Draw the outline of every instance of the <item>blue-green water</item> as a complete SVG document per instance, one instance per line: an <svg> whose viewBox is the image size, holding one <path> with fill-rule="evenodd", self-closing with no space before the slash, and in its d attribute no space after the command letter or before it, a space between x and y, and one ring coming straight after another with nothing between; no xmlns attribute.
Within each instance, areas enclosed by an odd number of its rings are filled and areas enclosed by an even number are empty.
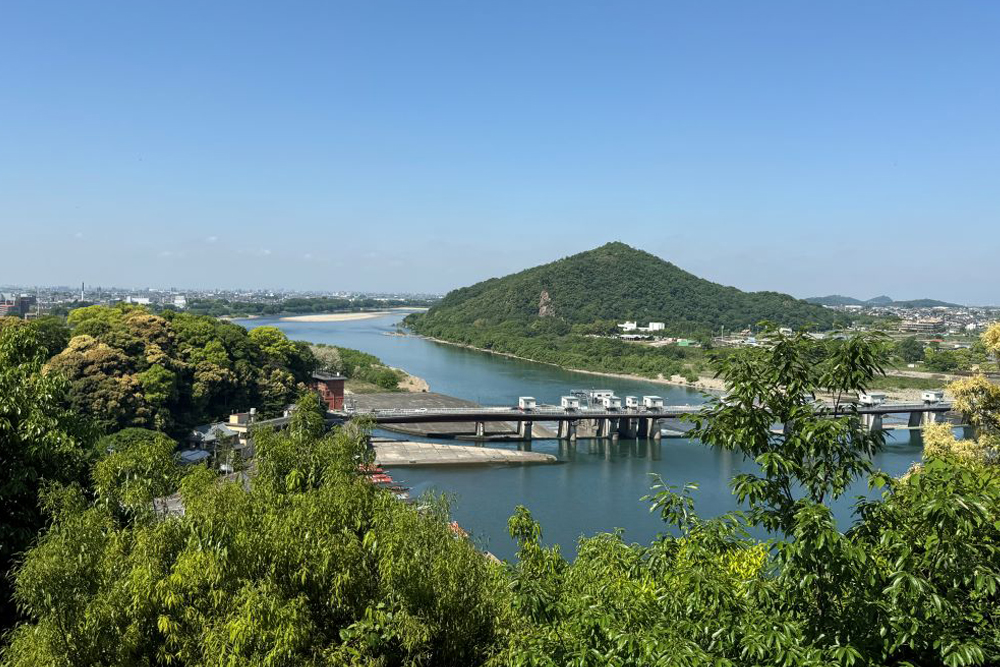
<svg viewBox="0 0 1000 667"><path fill-rule="evenodd" d="M729 489L731 476L754 467L737 454L713 449L687 439L665 438L661 442L624 440L614 444L595 440L579 440L574 446L554 440L534 440L532 450L557 455L564 464L548 466L469 468L398 468L392 474L416 494L432 489L453 495L452 516L488 549L503 559L513 557L515 547L507 534L506 521L518 504L527 506L542 525L545 542L560 544L565 554L573 555L578 537L621 528L629 541L648 542L664 527L640 499L648 491L651 473L659 474L669 484L697 483L696 509L702 516L714 516L739 508ZM292 339L334 344L362 350L428 381L432 391L473 400L485 405L515 405L518 396L530 395L551 404L574 388L608 388L620 395L661 395L667 404L699 403L704 399L699 392L679 387L569 372L548 365L522 361L433 342L413 336L391 336L404 314L396 313L371 319L340 322L309 323L262 319L241 322L248 327L271 325L281 328ZM886 448L878 457L875 464L892 475L901 474L920 457L921 445L917 432L889 431ZM854 496L867 492L862 484L834 507L841 522L850 522Z"/></svg>

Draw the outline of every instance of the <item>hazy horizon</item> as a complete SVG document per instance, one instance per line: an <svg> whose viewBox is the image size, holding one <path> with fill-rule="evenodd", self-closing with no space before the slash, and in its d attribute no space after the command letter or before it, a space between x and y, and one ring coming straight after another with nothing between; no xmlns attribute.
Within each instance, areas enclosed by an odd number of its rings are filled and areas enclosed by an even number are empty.
<svg viewBox="0 0 1000 667"><path fill-rule="evenodd" d="M178 284L168 285L133 283L110 283L106 284L86 283L85 288L87 292L98 289L204 291L220 290L233 291L245 290L249 291L302 292L341 292L375 294L418 294L443 296L450 291L492 278L498 278L532 267L524 266L504 274L485 276L468 283L454 286L442 291L424 291L401 288L373 289L339 287L335 285L327 287L293 287L278 285L263 285L257 287L237 284L227 285L186 285ZM895 295L884 292L869 294L857 294L841 292L832 292L821 294L799 294L783 290L769 290L786 293L800 299L824 297L837 295L865 300L887 295L897 301L924 299L948 300L922 293L918 294ZM49 284L37 283L38 288L66 287L71 290L79 289L76 286L66 283L55 283ZM994 306L1000 303L951 301L966 306ZM8 282L7 285L25 288L37 285ZM561 257L554 257L541 263L561 259ZM744 290L739 284L729 285ZM671 262L683 269L677 262Z"/></svg>
<svg viewBox="0 0 1000 667"><path fill-rule="evenodd" d="M571 2L480 4L435 0L429 2L248 4L239 2L146 4L103 2L7 3L0 23L1 123L0 210L5 248L0 283L365 291L438 293L558 259L617 239L666 259L697 276L748 291L769 290L800 296L931 298L966 304L1000 303L991 269L1000 253L1000 208L993 176L1000 171L1000 89L991 83L1000 64L1000 4L911 1L815 3L637 2L626 6Z"/></svg>

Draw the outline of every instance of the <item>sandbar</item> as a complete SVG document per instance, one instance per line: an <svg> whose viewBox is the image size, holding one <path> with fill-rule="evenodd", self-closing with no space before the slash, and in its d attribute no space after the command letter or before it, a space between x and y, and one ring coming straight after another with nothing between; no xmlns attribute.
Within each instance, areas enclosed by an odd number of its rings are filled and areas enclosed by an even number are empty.
<svg viewBox="0 0 1000 667"><path fill-rule="evenodd" d="M281 317L280 321L311 322L333 322L359 320L369 319L391 314L387 311L378 311L376 312L359 312L337 313L317 314L301 315Z"/></svg>

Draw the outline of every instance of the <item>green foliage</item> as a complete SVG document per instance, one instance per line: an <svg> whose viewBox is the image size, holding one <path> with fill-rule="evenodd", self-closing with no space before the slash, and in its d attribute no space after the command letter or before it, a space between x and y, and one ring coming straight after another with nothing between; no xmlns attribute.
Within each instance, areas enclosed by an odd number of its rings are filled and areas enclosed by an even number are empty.
<svg viewBox="0 0 1000 667"><path fill-rule="evenodd" d="M910 337L897 341L895 344L894 351L897 356L905 362L911 363L923 361L924 357L924 346L914 337Z"/></svg>
<svg viewBox="0 0 1000 667"><path fill-rule="evenodd" d="M128 520L137 515L144 516L153 510L153 499L169 495L174 491L180 478L180 471L174 457L176 443L164 434L139 428L129 428L101 439L98 446L108 453L93 468L93 487L96 495L107 507L109 514L123 521Z"/></svg>
<svg viewBox="0 0 1000 667"><path fill-rule="evenodd" d="M936 347L928 347L925 351L925 369L936 372L960 372L986 368L990 362L990 357L981 343L977 343L970 348L966 348L947 350Z"/></svg>
<svg viewBox="0 0 1000 667"><path fill-rule="evenodd" d="M67 347L49 361L46 369L69 380L71 404L82 413L94 415L106 431L133 426L159 429L182 437L191 426L222 418L232 412L257 407L263 415L277 414L292 401L316 364L307 344L288 340L279 329L264 326L249 333L242 327L204 316L168 311L158 316L139 306L92 306L71 311L68 320L73 336Z"/></svg>
<svg viewBox="0 0 1000 667"><path fill-rule="evenodd" d="M292 435L300 438L315 439L320 437L325 430L325 422L327 407L317 392L308 390L301 393L290 421L289 430Z"/></svg>
<svg viewBox="0 0 1000 667"><path fill-rule="evenodd" d="M542 527L520 506L507 525L519 548L516 562L498 566L448 529L446 502L423 497L418 508L401 503L357 473L373 457L366 441L371 424L352 423L333 434L322 433L322 407L314 394L304 394L287 431L255 430L256 475L222 479L200 466L179 481L184 515L167 516L151 511L151 499L178 486L168 439L133 428L101 441L112 452L95 467L93 498L73 485L52 487L43 496L52 525L27 554L15 577L16 599L27 620L14 630L0 656L2 667L45 665L379 665L599 666L612 665L817 666L1000 665L1000 470L991 457L967 457L951 447L928 448L924 463L899 481L872 470L870 458L882 445L880 435L866 433L849 404L827 411L809 400L816 390L843 397L868 386L883 368L888 346L878 335L819 342L801 334L773 334L764 347L734 351L716 362L730 393L706 406L696 420L696 432L706 443L740 452L756 462L759 473L737 476L732 485L749 510L705 520L696 513L692 485L676 490L655 476L648 500L665 529L650 545L627 544L619 531L581 538L574 561L542 543ZM995 437L999 421L995 387L981 377L953 389L985 439ZM858 503L855 524L845 531L835 523L829 504L865 475L883 497ZM21 364L45 353L26 346L6 347L0 330L0 353ZM752 525L773 529L768 542L749 536Z"/></svg>
<svg viewBox="0 0 1000 667"><path fill-rule="evenodd" d="M87 419L66 409L66 385L61 379L43 374L41 369L48 352L37 331L29 325L0 326L0 509L0 611L0 632L15 618L7 574L18 554L29 545L44 522L38 503L38 495L42 485L49 483L83 481L96 452L92 445L95 434Z"/></svg>
<svg viewBox="0 0 1000 667"><path fill-rule="evenodd" d="M847 393L879 373L885 356L881 340L864 336L840 343L820 343L801 336L776 336L771 347L738 352L719 368L730 386L729 396L707 406L698 423L702 438L757 459L761 475L737 477L733 485L749 504L749 522L783 529L784 535L765 544L747 537L742 513L705 521L697 516L688 487L679 493L656 479L650 501L670 530L649 546L627 545L617 533L581 539L577 559L571 563L541 544L541 529L521 507L510 522L510 533L520 544L519 561L512 569L513 604L520 617L500 664L513 665L944 665L993 665L1000 660L1000 479L995 465L935 458L900 482L873 473L872 483L886 487L882 500L861 503L856 525L846 533L837 528L828 505L852 480L870 471L869 457L881 443L859 429L851 413L841 418L818 410L803 395L812 388ZM784 417L792 425L783 435L770 434L771 424Z"/></svg>
<svg viewBox="0 0 1000 667"><path fill-rule="evenodd" d="M399 383L404 377L404 372L388 367L376 356L353 349L323 344L316 344L311 347L312 353L317 360L320 369L329 372L343 374L347 379L357 380L374 385L385 391L394 391L399 389Z"/></svg>
<svg viewBox="0 0 1000 667"><path fill-rule="evenodd" d="M790 326L814 325L824 328L849 323L841 314L785 295L771 292L747 293L698 278L661 259L617 242L508 276L452 291L426 313L409 315L405 321L418 334L570 368L615 373L628 373L651 378L696 374L694 369L685 370L682 359L700 359L703 355L699 349L645 346L596 336L606 336L617 332L616 323L628 320L665 322L664 334L685 335L707 341L723 327L732 332L768 320ZM539 317L542 293L549 295L549 316Z"/></svg>
<svg viewBox="0 0 1000 667"><path fill-rule="evenodd" d="M841 495L854 480L872 472L870 460L884 445L884 432L863 429L854 403L841 402L866 389L873 378L883 373L887 347L878 335L857 335L847 340L815 340L804 333L789 335L773 332L760 337L767 343L759 347L745 348L717 362L719 374L726 379L727 394L710 400L694 419L695 427L689 434L707 445L738 451L758 464L761 474L744 473L733 479L733 489L740 501L749 503L751 523L770 529L792 533L802 503L822 504ZM832 394L835 399L831 408L813 400L817 393ZM784 425L780 432L775 432L775 424Z"/></svg>
<svg viewBox="0 0 1000 667"><path fill-rule="evenodd" d="M789 326L816 325L829 328L842 321L836 312L785 295L772 292L748 293L701 279L659 258L621 243L609 243L599 248L501 278L492 279L451 292L422 316L411 317L410 321L419 332L434 336L466 327L493 329L507 323L515 323L521 332L537 325L540 320L551 320L547 327L629 320L665 322L667 331L676 334L712 333L724 326L731 331L751 326L764 319ZM554 317L538 317L543 292L549 295Z"/></svg>
<svg viewBox="0 0 1000 667"><path fill-rule="evenodd" d="M627 373L655 379L660 376L667 377L684 372L684 362L700 364L704 361L704 352L697 348L669 346L653 347L606 338L599 338L573 333L563 335L546 330L553 326L549 321L526 332L514 321L491 328L457 326L453 327L426 329L418 319L415 328L418 332L445 340L482 349L569 368L602 372Z"/></svg>
<svg viewBox="0 0 1000 667"><path fill-rule="evenodd" d="M28 554L16 577L17 599L31 621L17 628L0 660L5 667L45 665L256 665L274 667L308 665L474 665L496 652L509 625L502 569L486 560L467 540L454 538L445 522L446 508L434 504L420 513L358 475L358 463L365 460L366 429L350 426L333 435L316 438L302 432L258 434L258 475L249 482L220 480L201 467L180 484L186 513L172 517L145 516L120 524L104 502L89 503L76 489L66 488L51 497L52 528Z"/></svg>

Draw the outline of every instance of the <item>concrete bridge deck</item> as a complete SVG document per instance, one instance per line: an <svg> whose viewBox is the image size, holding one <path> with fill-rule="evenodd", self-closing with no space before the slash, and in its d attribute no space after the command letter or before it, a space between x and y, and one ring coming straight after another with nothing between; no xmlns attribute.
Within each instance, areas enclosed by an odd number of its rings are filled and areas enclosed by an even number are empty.
<svg viewBox="0 0 1000 667"><path fill-rule="evenodd" d="M369 417L379 424L402 424L406 423L495 421L500 422L553 421L632 418L676 418L699 413L701 405L681 405L652 408L628 409L565 409L554 406L541 406L527 410L514 407L486 407L482 406L466 407L384 408L333 413L344 420L360 417ZM913 413L947 413L953 410L951 402L928 403L904 403L869 406L843 407L835 413L833 405L823 405L832 414L843 415L855 412L860 415L879 415Z"/></svg>
<svg viewBox="0 0 1000 667"><path fill-rule="evenodd" d="M411 428L417 424L445 425L459 422L466 430L473 424L476 440L487 437L489 424L517 424L515 435L504 434L505 439L531 440L535 437L551 437L574 440L579 437L616 438L620 436L660 438L663 419L676 422L688 415L698 414L703 405L685 405L630 408L566 408L542 405L530 408L465 405L418 407L396 407L388 403L379 408L331 413L337 419L369 418L381 427L398 428L400 424ZM817 409L832 416L854 414L859 416L867 430L880 430L884 428L883 419L886 415L907 414L909 427L917 427L929 421L938 421L953 408L951 402L926 402L922 403L886 403L871 405L817 403ZM555 433L543 435L536 432L539 422L555 423L559 429ZM672 431L683 433L686 429L673 427ZM431 435L426 429L421 435Z"/></svg>

